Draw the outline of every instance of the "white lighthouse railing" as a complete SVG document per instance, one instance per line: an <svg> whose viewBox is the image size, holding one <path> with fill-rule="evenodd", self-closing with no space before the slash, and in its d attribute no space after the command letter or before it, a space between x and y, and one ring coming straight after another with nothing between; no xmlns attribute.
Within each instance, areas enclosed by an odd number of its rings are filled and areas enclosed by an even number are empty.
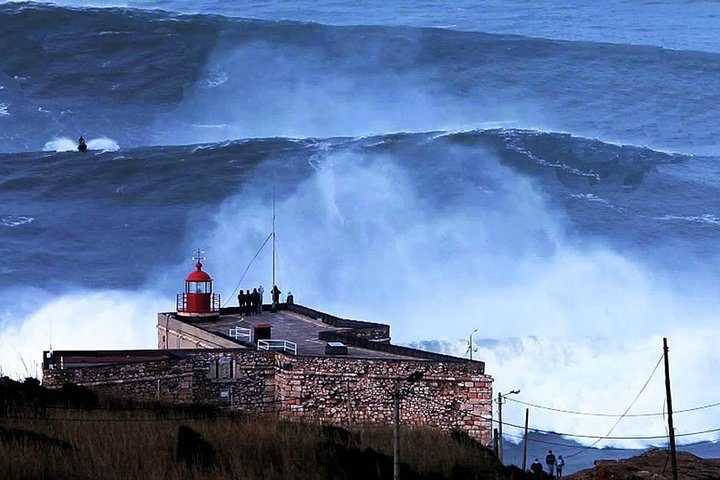
<svg viewBox="0 0 720 480"><path fill-rule="evenodd" d="M293 355L297 355L297 344L293 342L285 340L276 340L269 339L265 340L258 340L257 345L258 350L277 350L282 351L286 353L292 353Z"/></svg>

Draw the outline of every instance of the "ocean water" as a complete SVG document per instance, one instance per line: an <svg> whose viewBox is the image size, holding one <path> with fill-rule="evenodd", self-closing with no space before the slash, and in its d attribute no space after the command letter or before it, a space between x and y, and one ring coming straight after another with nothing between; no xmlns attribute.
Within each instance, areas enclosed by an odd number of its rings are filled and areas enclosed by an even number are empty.
<svg viewBox="0 0 720 480"><path fill-rule="evenodd" d="M670 340L677 410L718 402L720 389L711 379L720 363L717 344L720 207L720 115L720 8L708 2L506 2L243 2L156 0L148 2L0 3L0 339L0 371L17 376L36 373L42 349L154 347L154 312L172 308L196 247L203 248L218 290L226 299L270 231L273 197L277 203L278 282L300 302L341 315L391 323L394 341L465 355L467 334L477 328L477 358L484 359L499 391L521 388L521 400L562 409L618 414L627 408L657 363L663 335ZM533 411L533 428L597 436L608 434L615 419ZM663 416L625 418L611 436L663 437ZM720 427L720 408L678 414L677 433L688 434ZM631 412L663 412L663 377L657 371ZM265 248L248 270L245 285L270 284L270 253ZM636 448L665 444L662 438L605 440L597 445ZM525 407L508 403L505 419L521 425ZM682 443L717 440L717 432L683 436ZM89 140L90 152L81 155L72 149L80 134Z"/></svg>

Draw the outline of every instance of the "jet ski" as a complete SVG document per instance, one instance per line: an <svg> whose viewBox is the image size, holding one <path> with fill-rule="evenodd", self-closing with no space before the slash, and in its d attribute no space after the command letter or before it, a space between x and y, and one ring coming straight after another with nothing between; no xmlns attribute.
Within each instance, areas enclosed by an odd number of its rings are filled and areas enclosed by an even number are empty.
<svg viewBox="0 0 720 480"><path fill-rule="evenodd" d="M82 152L86 152L88 148L85 140L83 136L81 136L78 141L78 148L77 146L78 151Z"/></svg>

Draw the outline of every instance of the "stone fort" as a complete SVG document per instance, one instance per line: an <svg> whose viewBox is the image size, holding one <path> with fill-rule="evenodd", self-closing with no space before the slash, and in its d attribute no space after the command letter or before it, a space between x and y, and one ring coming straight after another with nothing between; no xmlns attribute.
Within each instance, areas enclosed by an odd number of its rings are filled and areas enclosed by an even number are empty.
<svg viewBox="0 0 720 480"><path fill-rule="evenodd" d="M83 385L99 393L144 402L211 405L251 414L274 415L281 419L302 419L342 426L393 422L393 394L401 388L400 418L402 425L463 431L487 446L491 441L492 377L486 374L484 362L434 353L392 344L389 325L341 318L297 304L290 295L284 302L273 292L271 303L258 302L251 312L243 306L222 308L218 294L213 293L213 282L198 258L195 270L186 277L184 292L177 295L176 311L157 314L158 349L148 350L79 351L46 351L43 360L43 384L56 389L67 383Z"/></svg>

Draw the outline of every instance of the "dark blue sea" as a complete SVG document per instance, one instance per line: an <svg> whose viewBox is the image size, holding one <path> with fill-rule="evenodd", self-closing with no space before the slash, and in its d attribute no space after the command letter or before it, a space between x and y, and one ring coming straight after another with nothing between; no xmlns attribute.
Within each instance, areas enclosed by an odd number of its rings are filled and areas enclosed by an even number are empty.
<svg viewBox="0 0 720 480"><path fill-rule="evenodd" d="M201 247L223 301L230 299L242 276L242 288L271 284L271 251L267 246L251 261L271 231L275 202L278 284L299 302L343 316L391 323L394 341L465 355L469 333L477 328L474 357L484 359L499 391L521 388L520 400L567 410L620 415L640 390L660 356L663 335L670 340L676 410L720 402L718 333L720 272L720 5L710 1L504 2L498 0L414 2L148 0L78 2L0 2L0 371L13 376L36 375L42 349L154 347L155 312L174 308L174 296L192 265L192 250ZM536 410L533 427L560 433L662 438L663 416L627 418L611 429L615 419ZM720 407L678 413L675 424L684 444L718 439L718 433L693 434L720 426ZM654 375L630 412L664 412L662 371ZM665 444L664 438L601 441L597 446L635 448ZM506 420L521 425L525 406L508 403ZM74 151L78 136L88 138L88 153Z"/></svg>

